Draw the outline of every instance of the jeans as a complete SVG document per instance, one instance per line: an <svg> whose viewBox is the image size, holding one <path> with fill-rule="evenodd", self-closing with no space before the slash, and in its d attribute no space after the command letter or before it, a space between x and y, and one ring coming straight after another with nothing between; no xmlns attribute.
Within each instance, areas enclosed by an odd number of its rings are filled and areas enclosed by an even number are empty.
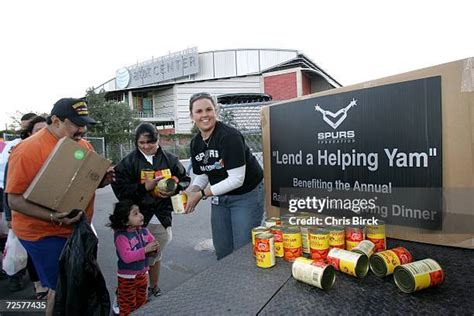
<svg viewBox="0 0 474 316"><path fill-rule="evenodd" d="M219 260L251 241L251 229L260 225L263 217L263 183L260 183L255 189L247 193L239 195L223 195L211 199L211 223L213 242L217 258ZM218 198L218 204L214 201Z"/></svg>

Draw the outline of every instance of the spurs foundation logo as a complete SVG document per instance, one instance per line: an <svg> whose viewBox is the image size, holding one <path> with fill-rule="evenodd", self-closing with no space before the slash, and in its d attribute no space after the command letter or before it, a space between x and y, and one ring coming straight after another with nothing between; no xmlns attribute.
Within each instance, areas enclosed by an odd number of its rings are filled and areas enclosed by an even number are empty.
<svg viewBox="0 0 474 316"><path fill-rule="evenodd" d="M347 116L347 112L354 106L357 105L357 100L353 99L347 106L334 113L330 111L322 109L318 104L315 107L315 111L316 111L320 112L323 116L323 120L330 126L334 129L338 129L336 128L345 120ZM338 117L339 116L340 116L335 123L328 117L332 117L334 119Z"/></svg>
<svg viewBox="0 0 474 316"><path fill-rule="evenodd" d="M335 130L344 122L348 115L348 111L357 104L357 100L354 97L351 102L345 107L334 113L330 111L322 109L318 103L315 107L315 111L320 112L324 121L331 127ZM348 131L344 131L322 132L318 133L318 143L351 143L355 141L355 131L352 130Z"/></svg>

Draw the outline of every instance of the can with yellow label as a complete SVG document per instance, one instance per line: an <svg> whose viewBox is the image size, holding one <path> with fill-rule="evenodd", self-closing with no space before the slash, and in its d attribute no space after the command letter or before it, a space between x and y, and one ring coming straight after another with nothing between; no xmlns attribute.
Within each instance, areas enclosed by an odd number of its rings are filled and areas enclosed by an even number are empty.
<svg viewBox="0 0 474 316"><path fill-rule="evenodd" d="M145 183L145 180L151 180L155 178L155 171L151 169L142 169L140 173L140 183Z"/></svg>
<svg viewBox="0 0 474 316"><path fill-rule="evenodd" d="M299 257L293 262L292 269L292 276L297 280L319 288L324 290L328 290L333 286L335 279L335 271L333 266L325 263L321 261L314 260L303 257Z"/></svg>
<svg viewBox="0 0 474 316"><path fill-rule="evenodd" d="M255 249L256 265L261 268L272 268L275 264L274 237L272 233L260 233L255 236Z"/></svg>
<svg viewBox="0 0 474 316"><path fill-rule="evenodd" d="M276 225L270 228L270 229L274 236L275 256L280 258L284 257L283 238L283 229L281 225Z"/></svg>
<svg viewBox="0 0 474 316"><path fill-rule="evenodd" d="M309 230L310 240L310 250L311 258L315 260L326 260L329 249L329 230L322 228L313 228Z"/></svg>
<svg viewBox="0 0 474 316"><path fill-rule="evenodd" d="M302 243L302 250L304 254L309 254L311 253L310 248L310 237L309 230L314 227L305 225L304 226L300 226L301 231Z"/></svg>
<svg viewBox="0 0 474 316"><path fill-rule="evenodd" d="M187 202L187 197L186 193L182 192L184 193L177 194L171 197L172 206L175 214L184 214Z"/></svg>
<svg viewBox="0 0 474 316"><path fill-rule="evenodd" d="M156 193L168 193L173 192L176 190L177 186L177 181L173 178L164 178L159 181L158 182L155 188Z"/></svg>
<svg viewBox="0 0 474 316"><path fill-rule="evenodd" d="M357 253L337 248L332 248L329 252L327 258L327 262L332 265L333 265L335 269L344 273L360 278L362 278L366 276L369 268L367 256Z"/></svg>
<svg viewBox="0 0 474 316"><path fill-rule="evenodd" d="M344 226L333 226L328 228L329 230L329 242L330 248L336 248L345 249L345 231Z"/></svg>
<svg viewBox="0 0 474 316"><path fill-rule="evenodd" d="M442 283L445 277L444 272L440 265L434 259L425 259L422 260L402 265L396 267L394 271L394 281L400 290L406 293L411 293L423 289L435 286Z"/></svg>
<svg viewBox="0 0 474 316"><path fill-rule="evenodd" d="M371 256L370 261L370 267L372 271L376 276L380 277L384 277L393 273L395 268L400 265L405 264L412 262L412 257L410 253L406 248L402 247L399 247L376 253Z"/></svg>
<svg viewBox="0 0 474 316"><path fill-rule="evenodd" d="M385 224L382 220L377 220L379 224L375 225L366 225L366 239L372 241L375 245L375 252L378 252L386 250L386 241Z"/></svg>
<svg viewBox="0 0 474 316"><path fill-rule="evenodd" d="M286 261L292 262L298 257L302 256L302 246L301 231L298 226L283 226L283 237L284 259Z"/></svg>

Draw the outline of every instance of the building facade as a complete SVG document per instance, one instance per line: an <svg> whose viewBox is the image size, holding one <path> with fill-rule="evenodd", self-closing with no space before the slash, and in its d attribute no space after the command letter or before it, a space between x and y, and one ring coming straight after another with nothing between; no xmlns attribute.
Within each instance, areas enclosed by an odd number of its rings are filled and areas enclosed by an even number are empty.
<svg viewBox="0 0 474 316"><path fill-rule="evenodd" d="M224 95L238 93L262 93L270 95L274 101L285 100L342 86L338 82L304 55L295 50L269 49L234 49L203 52L198 52L197 48L193 48L119 69L116 73L116 77L97 87L96 91L107 91L106 98L126 102L140 120L152 123L170 133L190 133L192 126L189 114L188 104L191 94L205 91L217 97Z"/></svg>

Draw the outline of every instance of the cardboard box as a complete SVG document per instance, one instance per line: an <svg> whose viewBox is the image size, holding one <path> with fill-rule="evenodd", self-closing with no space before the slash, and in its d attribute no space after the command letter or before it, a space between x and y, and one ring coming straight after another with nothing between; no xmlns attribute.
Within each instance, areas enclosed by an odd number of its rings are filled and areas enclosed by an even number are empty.
<svg viewBox="0 0 474 316"><path fill-rule="evenodd" d="M442 224L440 228L432 230L422 228L397 225L388 225L386 234L391 237L427 243L468 248L474 249L474 236L472 222L474 215L474 144L473 140L474 130L474 58L461 60L354 85L326 91L274 104L271 107L285 106L290 102L301 101L320 98L344 96L353 93L360 93L369 88L382 88L392 84L398 84L428 78L439 77L441 90L441 115L442 165L441 169L442 183ZM262 122L264 149L264 164L265 192L271 192L272 175L271 168L276 155L272 152L270 106L264 107L262 114ZM345 128L341 122L346 118L338 113L338 109L345 105L346 99L342 100L339 108L330 110L328 120L334 125L326 130L333 131L340 125L339 131ZM279 216L281 210L272 204L272 196L267 193L265 203L268 216ZM315 135L305 134L293 138L293 142L298 143ZM315 113L315 124L328 125L322 119L321 113ZM410 120L406 114L400 113L400 116L393 116L393 120ZM319 171L316 165L309 176L317 178ZM348 122L355 116L357 112L354 107L349 114ZM366 125L373 125L374 119L366 119ZM323 102L318 104L320 108L326 109L327 105ZM357 108L362 108L363 104L358 101ZM292 111L299 111L297 104ZM396 135L397 129L392 131ZM404 95L402 90L399 95Z"/></svg>
<svg viewBox="0 0 474 316"><path fill-rule="evenodd" d="M98 186L103 178L111 162L92 151L89 151L70 138L64 137L59 141L26 191L22 196L29 201L49 208L57 211L68 212L73 209L85 210Z"/></svg>

